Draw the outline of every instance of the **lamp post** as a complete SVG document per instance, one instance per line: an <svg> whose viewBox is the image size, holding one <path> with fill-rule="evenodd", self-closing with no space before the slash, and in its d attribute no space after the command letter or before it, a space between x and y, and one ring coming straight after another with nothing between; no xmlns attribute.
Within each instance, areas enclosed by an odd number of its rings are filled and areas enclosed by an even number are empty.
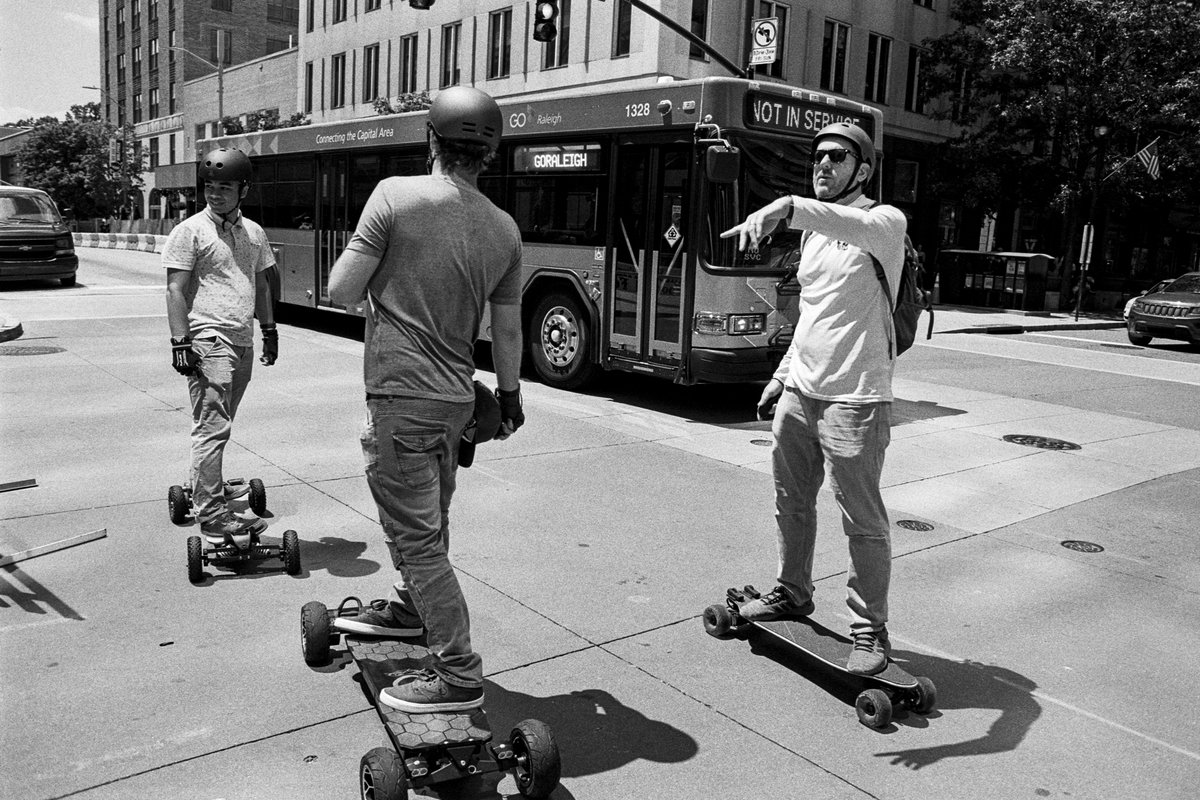
<svg viewBox="0 0 1200 800"><path fill-rule="evenodd" d="M1084 229L1080 255L1080 271L1076 291L1074 319L1078 319L1095 243L1096 218L1099 197L1102 184L1107 178L1104 174L1104 158L1109 127L1102 124L1093 129L1097 145L1097 153L1088 221Z"/></svg>
<svg viewBox="0 0 1200 800"><path fill-rule="evenodd" d="M110 139L110 154L109 163L110 167L115 165L119 171L118 178L120 186L121 205L117 210L118 214L123 213L123 209L130 204L130 190L126 166L126 141L125 132L122 128L117 136ZM105 89L99 86L84 85L80 88L96 90L100 92L102 97L102 118L108 125L109 113L108 104L109 94ZM115 144L116 154L112 149Z"/></svg>
<svg viewBox="0 0 1200 800"><path fill-rule="evenodd" d="M217 63L213 63L185 48L178 46L170 46L167 50L184 52L216 70L218 85L217 93L218 101L218 123L221 124L224 118L223 107L223 46L225 31L218 29L217 34Z"/></svg>

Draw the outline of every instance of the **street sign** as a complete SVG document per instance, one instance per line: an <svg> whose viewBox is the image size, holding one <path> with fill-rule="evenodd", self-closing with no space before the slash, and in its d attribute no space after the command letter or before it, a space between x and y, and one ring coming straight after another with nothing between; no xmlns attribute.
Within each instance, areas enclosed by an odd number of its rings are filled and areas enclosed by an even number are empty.
<svg viewBox="0 0 1200 800"><path fill-rule="evenodd" d="M1084 268L1090 267L1091 262L1091 258L1093 239L1093 225L1089 223L1084 226L1082 237L1079 261Z"/></svg>
<svg viewBox="0 0 1200 800"><path fill-rule="evenodd" d="M751 33L752 43L749 62L751 66L771 64L777 59L777 51L779 27L779 22L777 18L765 18L753 19Z"/></svg>

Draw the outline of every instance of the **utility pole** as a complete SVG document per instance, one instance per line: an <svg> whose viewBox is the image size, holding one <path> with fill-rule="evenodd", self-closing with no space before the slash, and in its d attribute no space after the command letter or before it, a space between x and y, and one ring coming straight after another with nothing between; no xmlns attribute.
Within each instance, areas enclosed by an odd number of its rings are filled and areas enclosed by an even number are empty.
<svg viewBox="0 0 1200 800"><path fill-rule="evenodd" d="M223 100L224 89L223 82L224 63L223 59L225 30L217 29L217 64L212 62L183 47L177 46L172 46L167 49L185 53L216 70L217 76L218 121L220 125L224 119Z"/></svg>

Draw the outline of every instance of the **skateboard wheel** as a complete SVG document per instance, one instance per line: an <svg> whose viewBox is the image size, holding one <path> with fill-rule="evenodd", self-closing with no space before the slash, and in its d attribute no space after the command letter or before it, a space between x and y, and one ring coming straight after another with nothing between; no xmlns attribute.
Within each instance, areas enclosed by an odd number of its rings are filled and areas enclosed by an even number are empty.
<svg viewBox="0 0 1200 800"><path fill-rule="evenodd" d="M330 638L330 623L328 611L325 605L318 601L310 601L301 608L301 636L302 650L305 662L311 666L317 666L325 664L329 660Z"/></svg>
<svg viewBox="0 0 1200 800"><path fill-rule="evenodd" d="M913 710L920 714L927 714L935 709L937 696L935 684L927 677L921 676L915 678L917 685L915 692L916 700L913 706Z"/></svg>
<svg viewBox="0 0 1200 800"><path fill-rule="evenodd" d="M187 542L187 552L188 574L189 581L193 583L198 583L202 581L204 577L203 568L203 544L200 536L189 536Z"/></svg>
<svg viewBox="0 0 1200 800"><path fill-rule="evenodd" d="M706 608L703 615L704 628L709 635L720 638L726 636L733 627L733 616L730 610L725 605L714 604Z"/></svg>
<svg viewBox="0 0 1200 800"><path fill-rule="evenodd" d="M402 760L393 750L379 746L365 754L360 761L360 800L408 800L408 788Z"/></svg>
<svg viewBox="0 0 1200 800"><path fill-rule="evenodd" d="M301 566L300 545L298 534L293 530L289 530L284 532L282 544L282 555L287 574L292 575L298 575L301 571Z"/></svg>
<svg viewBox="0 0 1200 800"><path fill-rule="evenodd" d="M879 689L867 689L857 696L855 706L859 721L868 726L877 729L885 727L891 722L893 711L892 703L887 693Z"/></svg>
<svg viewBox="0 0 1200 800"><path fill-rule="evenodd" d="M190 503L182 486L178 485L172 485L168 491L168 505L169 517L172 523L179 525L185 522L190 510Z"/></svg>
<svg viewBox="0 0 1200 800"><path fill-rule="evenodd" d="M264 484L260 479L254 478L249 481L249 507L257 516L263 516L266 510L266 492Z"/></svg>
<svg viewBox="0 0 1200 800"><path fill-rule="evenodd" d="M512 747L518 762L514 772L519 792L525 797L536 798L548 798L560 781L561 763L559 751L549 726L538 720L521 721L511 732Z"/></svg>

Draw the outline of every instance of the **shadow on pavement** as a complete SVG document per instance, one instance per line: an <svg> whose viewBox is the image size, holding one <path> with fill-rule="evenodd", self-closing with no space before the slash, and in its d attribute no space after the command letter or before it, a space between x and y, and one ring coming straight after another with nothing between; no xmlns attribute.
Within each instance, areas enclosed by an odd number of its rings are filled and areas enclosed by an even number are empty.
<svg viewBox="0 0 1200 800"><path fill-rule="evenodd" d="M11 564L0 568L0 608L7 608L13 605L30 614L41 615L55 615L64 619L83 620L82 616L53 592L16 566Z"/></svg>

